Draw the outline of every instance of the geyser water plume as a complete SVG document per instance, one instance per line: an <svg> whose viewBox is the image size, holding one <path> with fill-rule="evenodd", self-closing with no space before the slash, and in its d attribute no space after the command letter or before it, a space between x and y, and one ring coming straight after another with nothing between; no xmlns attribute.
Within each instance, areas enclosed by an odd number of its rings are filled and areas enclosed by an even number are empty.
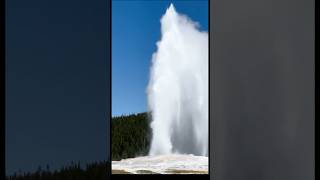
<svg viewBox="0 0 320 180"><path fill-rule="evenodd" d="M198 24L190 20L187 16L177 13L172 3L161 19L161 39L157 44L157 50L152 57L152 64L150 78L147 91L148 95L148 106L152 116L152 120L151 124L152 134L151 148L149 154L153 155L178 153L179 154L191 154L204 156L208 156L208 36L207 32L201 32L198 28Z"/></svg>

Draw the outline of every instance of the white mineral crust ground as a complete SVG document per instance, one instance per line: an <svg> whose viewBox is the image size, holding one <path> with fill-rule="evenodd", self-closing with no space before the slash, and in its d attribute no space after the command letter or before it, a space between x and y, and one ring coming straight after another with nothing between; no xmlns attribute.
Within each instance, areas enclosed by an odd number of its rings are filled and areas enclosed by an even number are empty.
<svg viewBox="0 0 320 180"><path fill-rule="evenodd" d="M154 173L163 174L208 174L208 157L200 156L189 155L177 154L173 154L171 155L167 155L147 156L132 158L125 159L118 161L112 161L112 171L115 175L115 172L124 172L132 174Z"/></svg>

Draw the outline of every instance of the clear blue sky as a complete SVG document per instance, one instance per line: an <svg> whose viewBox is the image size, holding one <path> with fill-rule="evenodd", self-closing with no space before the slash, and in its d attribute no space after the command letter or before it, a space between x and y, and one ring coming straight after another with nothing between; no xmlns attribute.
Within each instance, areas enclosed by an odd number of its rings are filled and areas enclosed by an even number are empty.
<svg viewBox="0 0 320 180"><path fill-rule="evenodd" d="M169 5L173 3L177 11L190 17L193 21L197 21L200 25L201 30L208 30L208 0L201 0L155 1L133 1L113 0L112 3L112 116L142 112L147 110L146 88L148 83L150 65L152 53L156 51L156 43L160 38L160 19Z"/></svg>

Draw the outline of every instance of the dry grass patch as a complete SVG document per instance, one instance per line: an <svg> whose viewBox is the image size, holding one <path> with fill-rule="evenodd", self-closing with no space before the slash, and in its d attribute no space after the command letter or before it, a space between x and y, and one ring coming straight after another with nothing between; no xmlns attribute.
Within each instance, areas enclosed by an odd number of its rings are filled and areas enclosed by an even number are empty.
<svg viewBox="0 0 320 180"><path fill-rule="evenodd" d="M189 170L180 170L174 169L170 169L166 171L167 173L174 174L208 174L208 171L203 171Z"/></svg>
<svg viewBox="0 0 320 180"><path fill-rule="evenodd" d="M112 174L133 174L128 172L126 172L128 171L120 170L112 170Z"/></svg>

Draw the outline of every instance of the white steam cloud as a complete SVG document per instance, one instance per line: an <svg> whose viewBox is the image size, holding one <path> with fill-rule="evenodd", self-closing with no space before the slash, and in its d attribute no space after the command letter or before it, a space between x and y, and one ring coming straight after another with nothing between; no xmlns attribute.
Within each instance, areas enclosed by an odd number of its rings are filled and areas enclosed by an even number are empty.
<svg viewBox="0 0 320 180"><path fill-rule="evenodd" d="M172 3L164 15L161 19L161 39L157 44L157 50L152 57L152 63L150 79L148 86L148 104L152 117L151 127L152 129L152 140L149 155L172 154L191 154L204 156L208 156L208 36L207 32L201 32L198 28L198 24L192 21L186 16L177 13Z"/></svg>

